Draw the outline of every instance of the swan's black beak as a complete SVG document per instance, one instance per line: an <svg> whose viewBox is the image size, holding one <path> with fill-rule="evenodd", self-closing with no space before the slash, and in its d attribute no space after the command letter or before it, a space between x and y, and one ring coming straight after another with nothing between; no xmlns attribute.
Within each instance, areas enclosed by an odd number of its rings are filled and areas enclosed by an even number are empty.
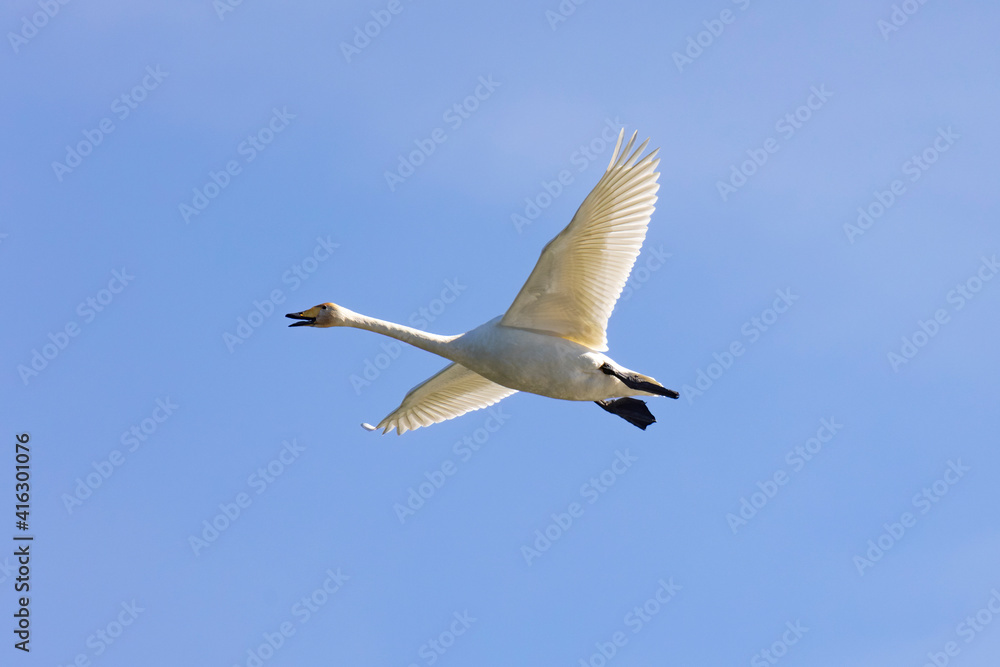
<svg viewBox="0 0 1000 667"><path fill-rule="evenodd" d="M286 314L286 317L291 319L300 320L289 325L290 327L303 326L315 326L316 318L312 316L308 316L301 312L299 313L294 313Z"/></svg>

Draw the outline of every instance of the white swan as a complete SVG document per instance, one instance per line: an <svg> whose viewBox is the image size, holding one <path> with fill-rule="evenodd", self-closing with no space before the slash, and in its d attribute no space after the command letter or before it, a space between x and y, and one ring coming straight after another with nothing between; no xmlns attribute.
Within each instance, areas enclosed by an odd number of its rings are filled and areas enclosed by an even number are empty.
<svg viewBox="0 0 1000 667"><path fill-rule="evenodd" d="M289 326L333 327L350 326L382 334L452 360L452 364L407 393L400 406L374 426L362 424L367 430L383 429L383 434L394 428L399 433L444 421L493 404L520 390L560 399L593 401L642 429L656 421L642 400L626 397L659 395L678 399L679 394L660 385L654 379L622 367L602 353L607 350L606 325L641 248L657 196L657 149L640 159L649 139L630 154L636 136L635 132L621 153L622 129L607 170L567 226L543 250L534 270L505 314L461 335L439 335L361 315L329 302L286 317L298 320Z"/></svg>

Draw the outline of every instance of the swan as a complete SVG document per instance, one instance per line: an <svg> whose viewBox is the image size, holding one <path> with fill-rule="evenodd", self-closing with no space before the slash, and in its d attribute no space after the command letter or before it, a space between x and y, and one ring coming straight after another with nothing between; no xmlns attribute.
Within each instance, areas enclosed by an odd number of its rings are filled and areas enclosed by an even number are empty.
<svg viewBox="0 0 1000 667"><path fill-rule="evenodd" d="M375 332L449 359L452 364L408 392L399 406L374 426L363 422L364 429L404 432L447 420L494 404L519 390L563 400L594 401L605 410L644 430L656 420L639 396L679 397L678 392L666 388L650 377L623 367L604 354L607 349L606 325L641 249L658 192L657 149L640 158L649 140L630 153L638 133L634 133L622 151L623 128L606 171L566 227L545 246L533 271L505 314L461 335L439 335L359 314L330 302L285 316L297 321L288 326L328 327L347 326Z"/></svg>

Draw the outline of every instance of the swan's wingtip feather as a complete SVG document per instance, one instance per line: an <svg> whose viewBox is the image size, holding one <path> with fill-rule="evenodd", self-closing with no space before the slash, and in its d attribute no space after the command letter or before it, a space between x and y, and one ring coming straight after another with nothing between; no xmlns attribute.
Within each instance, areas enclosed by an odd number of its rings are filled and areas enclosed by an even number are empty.
<svg viewBox="0 0 1000 667"><path fill-rule="evenodd" d="M612 153L611 159L607 168L606 171L610 171L613 167L618 158L624 136L625 127L622 127L619 133L614 151Z"/></svg>

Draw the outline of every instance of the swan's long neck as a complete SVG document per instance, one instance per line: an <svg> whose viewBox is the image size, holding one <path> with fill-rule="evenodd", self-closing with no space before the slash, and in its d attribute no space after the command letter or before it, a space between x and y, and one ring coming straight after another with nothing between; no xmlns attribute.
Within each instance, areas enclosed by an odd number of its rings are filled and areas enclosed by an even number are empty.
<svg viewBox="0 0 1000 667"><path fill-rule="evenodd" d="M352 311L348 311L344 313L344 325L370 331L384 335L446 358L451 359L454 350L450 345L459 335L439 335L426 332L410 327L358 314Z"/></svg>

